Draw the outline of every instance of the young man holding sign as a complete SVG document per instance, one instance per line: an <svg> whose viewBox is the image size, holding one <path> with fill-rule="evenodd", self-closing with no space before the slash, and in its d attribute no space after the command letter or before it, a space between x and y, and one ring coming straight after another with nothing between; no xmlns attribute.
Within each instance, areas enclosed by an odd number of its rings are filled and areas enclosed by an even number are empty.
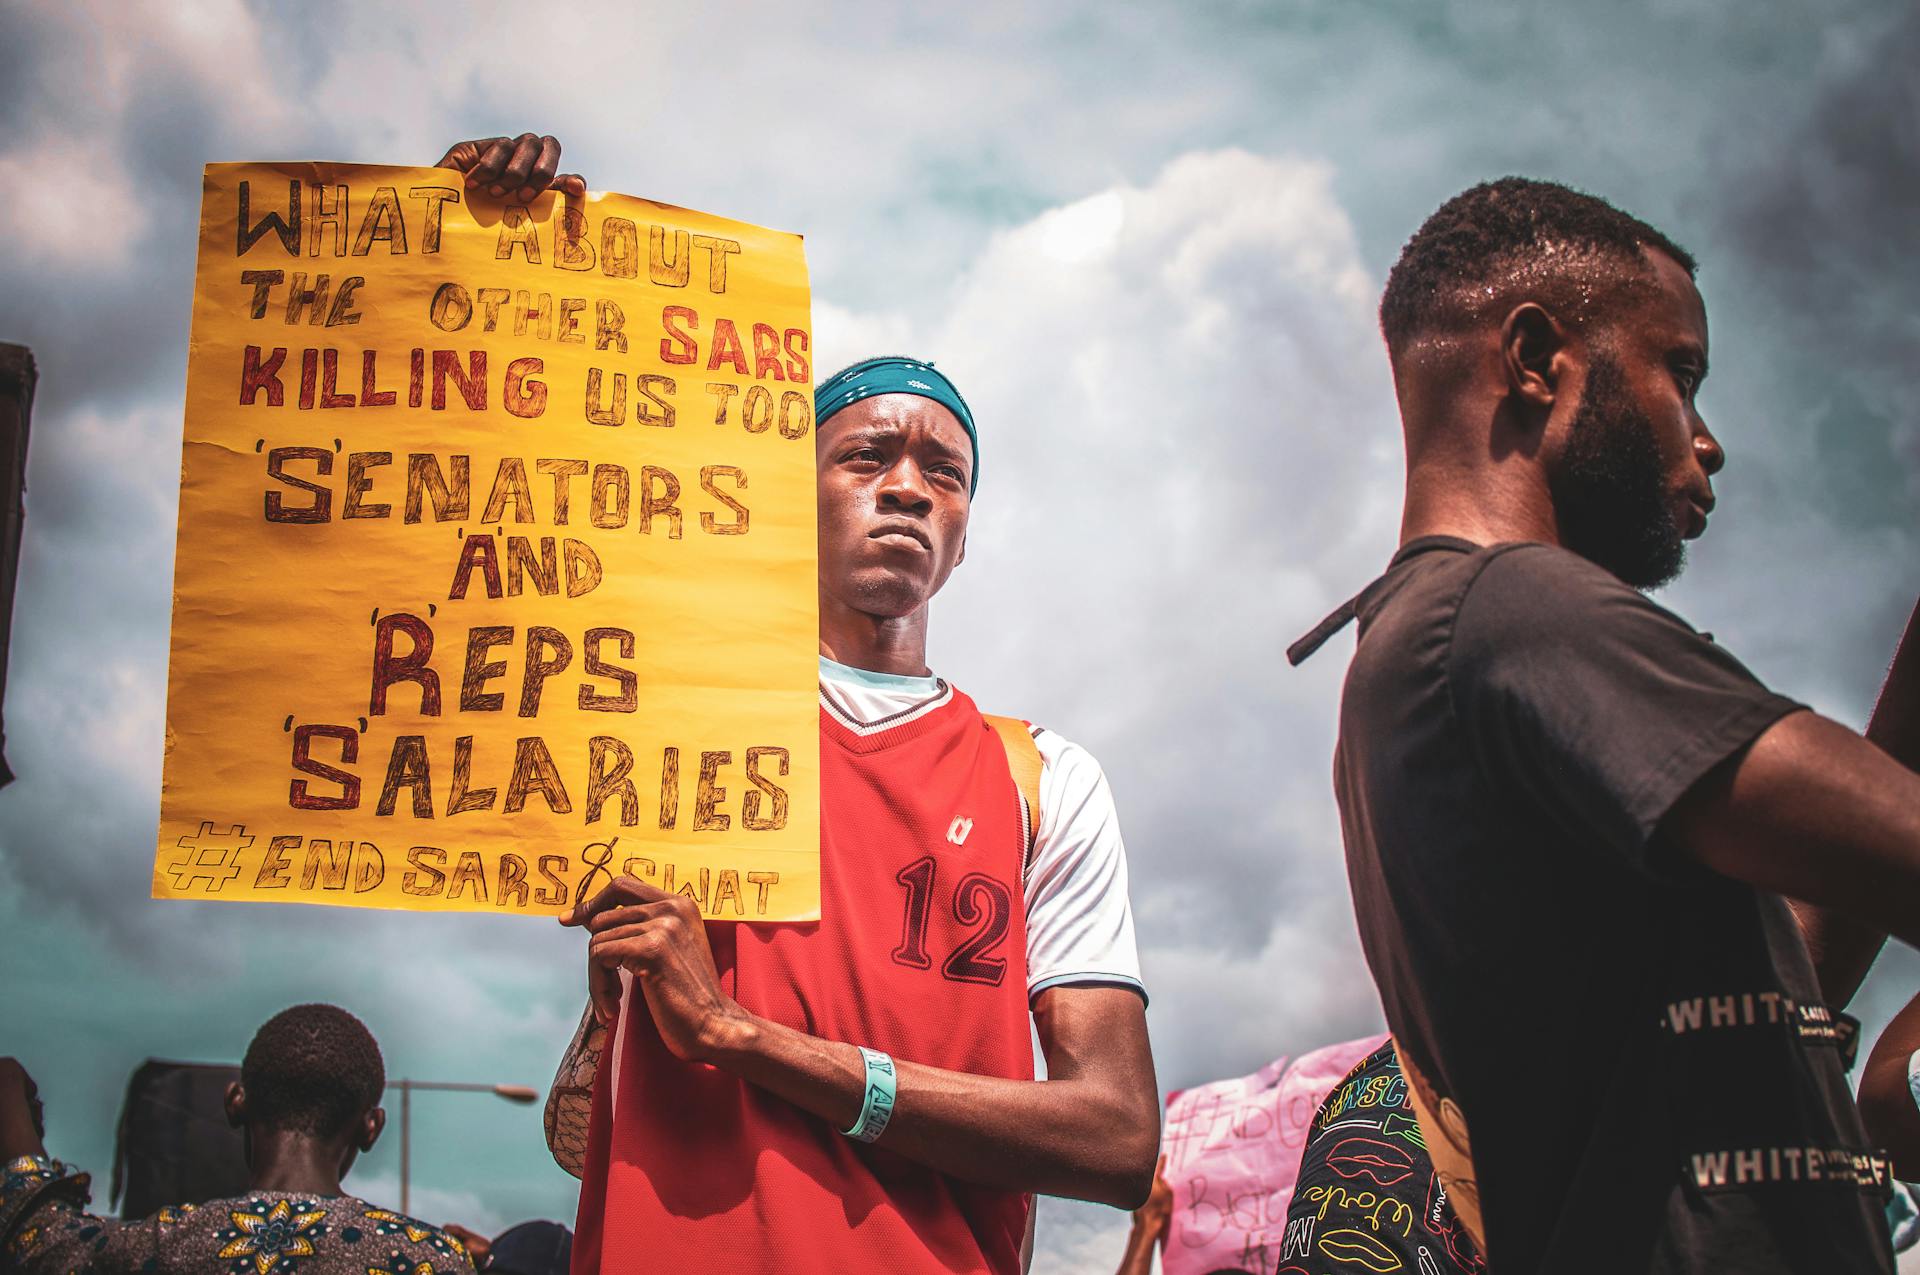
<svg viewBox="0 0 1920 1275"><path fill-rule="evenodd" d="M817 392L822 802L822 921L800 926L704 925L691 899L623 876L564 919L588 930L593 1014L567 1063L595 1073L573 1269L954 1272L1018 1271L1033 1192L1137 1205L1151 1184L1159 1117L1117 819L1098 763L1056 735L989 718L925 666L928 603L962 559L979 452L972 414L952 382L926 362L889 358L866 360L827 380ZM521 188L557 169L558 155L499 139L454 147L442 163L469 171L469 184ZM1037 1028L1050 1079L1034 1082L1030 1024ZM532 157L524 171L506 172L516 149ZM606 1067L592 1055L611 1040Z"/></svg>

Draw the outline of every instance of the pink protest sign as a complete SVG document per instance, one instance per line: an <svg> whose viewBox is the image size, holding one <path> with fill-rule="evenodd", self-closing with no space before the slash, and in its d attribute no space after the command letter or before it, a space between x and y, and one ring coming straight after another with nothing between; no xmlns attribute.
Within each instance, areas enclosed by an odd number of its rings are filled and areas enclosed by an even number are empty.
<svg viewBox="0 0 1920 1275"><path fill-rule="evenodd" d="M1174 1209L1162 1259L1164 1275L1205 1275L1222 1270L1241 1270L1257 1275L1273 1275L1279 1265L1286 1218L1308 1129L1319 1104L1346 1072L1388 1039L1381 1035L1324 1047L1290 1061L1284 1057L1248 1076L1209 1083L1170 1094L1163 1136L1167 1179L1174 1193Z"/></svg>

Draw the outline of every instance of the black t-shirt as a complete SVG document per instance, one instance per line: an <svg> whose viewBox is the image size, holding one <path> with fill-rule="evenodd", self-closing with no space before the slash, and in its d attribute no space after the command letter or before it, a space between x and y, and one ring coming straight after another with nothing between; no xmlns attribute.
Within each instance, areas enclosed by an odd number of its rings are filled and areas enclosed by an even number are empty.
<svg viewBox="0 0 1920 1275"><path fill-rule="evenodd" d="M1344 694L1335 775L1360 934L1438 1167L1496 1275L1527 1272L1892 1272L1882 1207L1886 1162L1869 1154L1808 954L1784 900L1701 868L1658 836L1659 821L1699 778L1800 705L1767 691L1742 665L1675 616L1576 554L1538 543L1484 547L1437 536L1409 544L1358 601L1361 635Z"/></svg>

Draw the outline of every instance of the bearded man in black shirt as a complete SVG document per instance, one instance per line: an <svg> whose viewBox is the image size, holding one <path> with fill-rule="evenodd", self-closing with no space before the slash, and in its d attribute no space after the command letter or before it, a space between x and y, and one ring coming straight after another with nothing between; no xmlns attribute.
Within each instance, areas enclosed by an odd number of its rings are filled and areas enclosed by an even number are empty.
<svg viewBox="0 0 1920 1275"><path fill-rule="evenodd" d="M1694 403L1707 369L1708 325L1688 254L1660 232L1600 200L1548 183L1506 178L1451 199L1412 237L1390 277L1380 309L1406 435L1408 474L1401 547L1385 575L1295 648L1296 661L1355 613L1361 634L1344 693L1335 774L1358 922L1420 1124L1449 1199L1494 1272L1892 1272L1882 1207L1887 1164L1868 1147L1844 1079L1850 1025L1838 1014L1888 932L1920 941L1920 779L1858 735L1771 691L1707 638L1641 594L1678 573L1686 541L1704 531L1723 454ZM1355 1225L1333 1207L1324 1226Z"/></svg>

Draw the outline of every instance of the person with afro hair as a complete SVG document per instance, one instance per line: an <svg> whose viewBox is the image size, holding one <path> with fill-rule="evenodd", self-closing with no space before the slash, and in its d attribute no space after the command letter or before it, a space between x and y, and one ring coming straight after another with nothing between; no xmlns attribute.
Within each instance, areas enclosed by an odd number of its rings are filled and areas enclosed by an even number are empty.
<svg viewBox="0 0 1920 1275"><path fill-rule="evenodd" d="M369 1147L383 1117L378 1105L385 1086L384 1063L376 1041L364 1025L350 1013L328 1004L295 1006L276 1015L259 1029L244 1056L241 1079L228 1089L228 1112L236 1127L268 1129L326 1139L336 1139L357 1123L367 1121Z"/></svg>
<svg viewBox="0 0 1920 1275"><path fill-rule="evenodd" d="M256 1275L364 1275L370 1271L403 1271L410 1275L436 1275L473 1269L461 1241L443 1230L344 1193L341 1183L360 1154L373 1148L384 1127L384 1064L375 1038L355 1016L333 1005L307 1004L281 1011L260 1028L246 1051L240 1078L226 1091L227 1118L242 1130L250 1184L241 1197L164 1207L140 1220L111 1220L89 1214L89 1177L47 1156L36 1086L19 1061L0 1057L0 1268L28 1275L77 1269L150 1272L167 1275L225 1270Z"/></svg>

